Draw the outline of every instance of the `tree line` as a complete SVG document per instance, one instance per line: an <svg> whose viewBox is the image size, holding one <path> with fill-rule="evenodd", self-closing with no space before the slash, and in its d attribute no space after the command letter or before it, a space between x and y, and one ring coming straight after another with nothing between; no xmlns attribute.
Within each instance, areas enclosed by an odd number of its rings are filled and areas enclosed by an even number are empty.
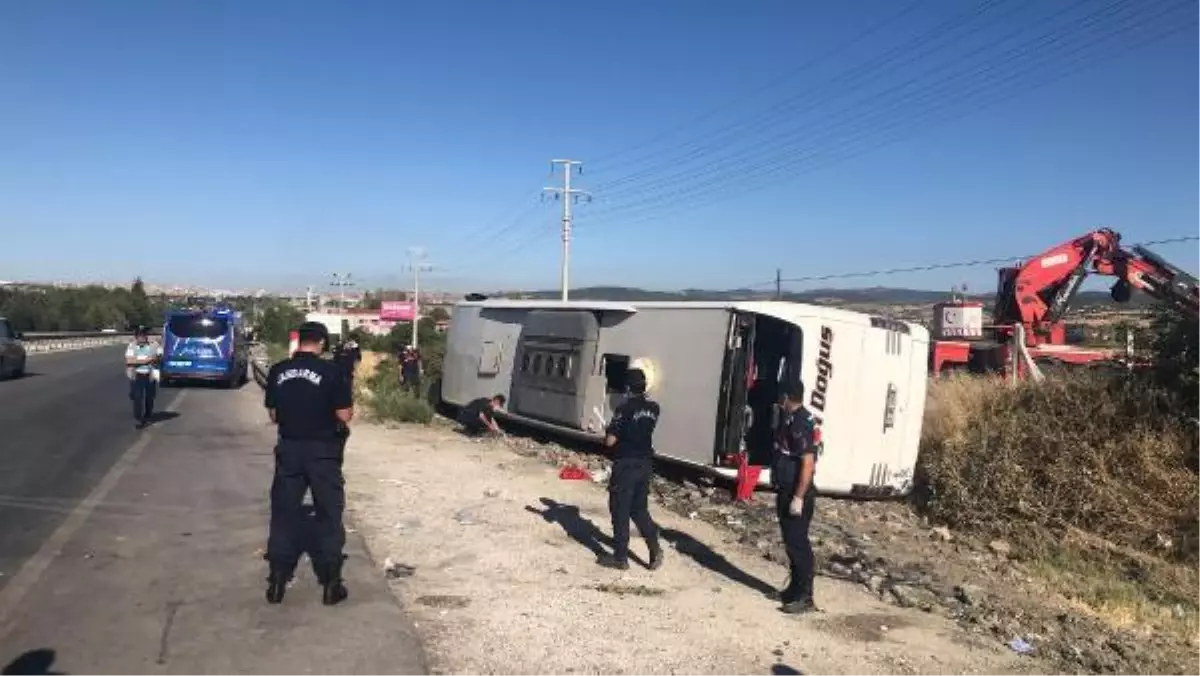
<svg viewBox="0 0 1200 676"><path fill-rule="evenodd" d="M75 288L41 287L0 288L0 316L7 318L15 330L26 332L93 331L109 329L127 331L138 325L154 326L161 323L164 311L171 305L164 296L148 296L140 277L127 288L106 288L98 285Z"/></svg>

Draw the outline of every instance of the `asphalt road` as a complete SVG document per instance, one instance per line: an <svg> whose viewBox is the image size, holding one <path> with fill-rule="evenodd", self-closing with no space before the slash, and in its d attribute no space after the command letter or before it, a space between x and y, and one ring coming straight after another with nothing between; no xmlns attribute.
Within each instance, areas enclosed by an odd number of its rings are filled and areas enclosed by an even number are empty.
<svg viewBox="0 0 1200 676"><path fill-rule="evenodd" d="M31 356L26 379L0 382L0 664L42 673L425 673L425 660L411 622L390 593L357 536L348 535L346 575L351 599L335 608L321 606L317 584L305 566L281 606L269 606L263 599L265 568L260 549L265 545L273 429L265 422L260 391L252 382L237 392L203 387L159 390L159 420L147 430L135 431L118 347Z"/></svg>

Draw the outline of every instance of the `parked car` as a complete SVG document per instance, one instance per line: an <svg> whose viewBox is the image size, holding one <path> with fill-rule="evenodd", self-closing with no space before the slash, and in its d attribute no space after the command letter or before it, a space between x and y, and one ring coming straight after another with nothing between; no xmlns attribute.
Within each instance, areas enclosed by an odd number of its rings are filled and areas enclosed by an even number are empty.
<svg viewBox="0 0 1200 676"><path fill-rule="evenodd" d="M13 329L11 323L6 319L0 316L0 379L11 377L20 377L24 375L26 367L26 350L21 341L23 336Z"/></svg>

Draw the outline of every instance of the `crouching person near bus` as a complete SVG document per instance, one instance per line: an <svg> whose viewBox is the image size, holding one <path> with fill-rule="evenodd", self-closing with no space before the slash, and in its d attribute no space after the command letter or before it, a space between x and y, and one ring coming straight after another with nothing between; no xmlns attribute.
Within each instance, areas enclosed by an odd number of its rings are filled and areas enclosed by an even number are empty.
<svg viewBox="0 0 1200 676"><path fill-rule="evenodd" d="M495 420L494 413L506 404L506 397L502 394L497 394L490 398L481 397L470 402L460 410L457 420L463 427L463 433L469 436L478 436L489 432L499 436L504 435Z"/></svg>
<svg viewBox="0 0 1200 676"><path fill-rule="evenodd" d="M815 507L816 493L813 480L820 443L819 433L812 417L802 404L803 383L781 387L782 410L775 437L773 465L771 474L776 493L777 513L789 562L789 583L781 593L782 609L784 613L799 614L817 610L813 600L814 558L809 535L809 530Z"/></svg>

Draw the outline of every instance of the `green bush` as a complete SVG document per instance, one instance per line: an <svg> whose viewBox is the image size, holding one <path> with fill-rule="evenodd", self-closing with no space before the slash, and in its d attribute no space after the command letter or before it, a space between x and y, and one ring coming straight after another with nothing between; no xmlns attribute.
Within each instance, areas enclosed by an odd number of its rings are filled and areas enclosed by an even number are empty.
<svg viewBox="0 0 1200 676"><path fill-rule="evenodd" d="M275 343L265 343L265 347L269 363L274 364L287 358L288 354L288 345L285 343Z"/></svg>
<svg viewBox="0 0 1200 676"><path fill-rule="evenodd" d="M380 393L374 393L366 403L372 417L376 420L426 424L433 419L433 410L424 400L418 399L402 391L396 389Z"/></svg>
<svg viewBox="0 0 1200 676"><path fill-rule="evenodd" d="M300 324L304 322L305 314L299 310L282 302L273 302L262 309L256 327L259 340L265 343L273 343L287 345L289 341L290 332L298 328Z"/></svg>
<svg viewBox="0 0 1200 676"><path fill-rule="evenodd" d="M366 390L361 395L370 414L375 420L427 424L432 420L434 412L427 402L415 397L401 389L399 379L399 366L392 360L385 360L378 365L375 372L362 383Z"/></svg>

